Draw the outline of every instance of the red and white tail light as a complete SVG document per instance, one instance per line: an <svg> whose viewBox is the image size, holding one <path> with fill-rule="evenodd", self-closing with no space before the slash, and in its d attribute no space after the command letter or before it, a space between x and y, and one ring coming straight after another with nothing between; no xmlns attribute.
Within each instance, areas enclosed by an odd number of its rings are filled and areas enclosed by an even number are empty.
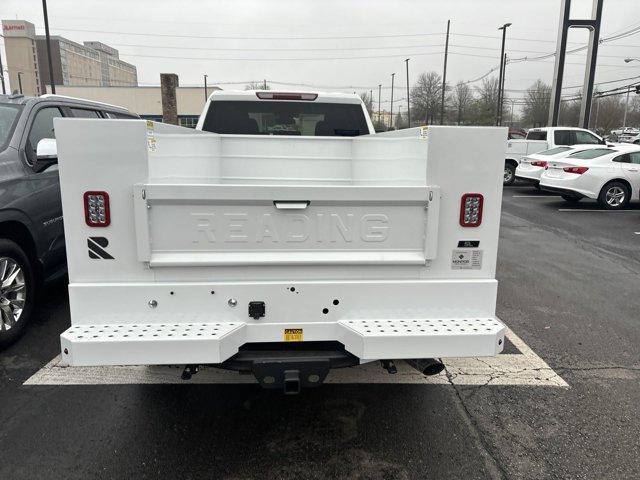
<svg viewBox="0 0 640 480"><path fill-rule="evenodd" d="M110 216L109 195L104 191L88 191L84 193L84 203L85 221L88 226L93 227L107 227L110 223Z"/></svg>
<svg viewBox="0 0 640 480"><path fill-rule="evenodd" d="M461 197L460 216L459 222L462 227L477 227L482 223L483 200L483 195L478 193L466 193Z"/></svg>
<svg viewBox="0 0 640 480"><path fill-rule="evenodd" d="M565 167L563 168L564 172L578 174L584 174L587 170L588 172L588 167Z"/></svg>

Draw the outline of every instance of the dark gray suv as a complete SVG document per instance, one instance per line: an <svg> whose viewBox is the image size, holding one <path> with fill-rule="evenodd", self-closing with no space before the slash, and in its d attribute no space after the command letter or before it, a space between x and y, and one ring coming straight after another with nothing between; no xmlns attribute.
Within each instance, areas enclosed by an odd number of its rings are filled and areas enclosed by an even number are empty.
<svg viewBox="0 0 640 480"><path fill-rule="evenodd" d="M28 97L15 95L0 95L0 348L7 345L18 337L28 321L33 308L39 286L45 282L65 274L66 268L64 236L53 119L58 117L129 119L140 117L122 108L95 102L54 95L44 95L40 97Z"/></svg>

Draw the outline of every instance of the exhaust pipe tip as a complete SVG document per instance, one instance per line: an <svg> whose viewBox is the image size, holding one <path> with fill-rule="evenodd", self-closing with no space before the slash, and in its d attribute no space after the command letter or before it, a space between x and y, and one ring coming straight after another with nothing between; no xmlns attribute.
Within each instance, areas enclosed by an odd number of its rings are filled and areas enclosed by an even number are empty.
<svg viewBox="0 0 640 480"><path fill-rule="evenodd" d="M426 359L421 359L405 360L408 364L421 373L426 376L431 376L436 375L440 373L444 370L445 366L440 359L432 358L428 358Z"/></svg>

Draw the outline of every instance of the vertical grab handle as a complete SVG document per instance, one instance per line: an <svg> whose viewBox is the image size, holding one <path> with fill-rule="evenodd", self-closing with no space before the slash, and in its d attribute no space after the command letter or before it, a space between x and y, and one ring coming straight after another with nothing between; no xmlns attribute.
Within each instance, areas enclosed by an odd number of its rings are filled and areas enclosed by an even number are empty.
<svg viewBox="0 0 640 480"><path fill-rule="evenodd" d="M439 186L428 187L428 202L426 206L427 212L424 251L425 260L431 260L435 259L437 255L439 222L440 198L440 190Z"/></svg>

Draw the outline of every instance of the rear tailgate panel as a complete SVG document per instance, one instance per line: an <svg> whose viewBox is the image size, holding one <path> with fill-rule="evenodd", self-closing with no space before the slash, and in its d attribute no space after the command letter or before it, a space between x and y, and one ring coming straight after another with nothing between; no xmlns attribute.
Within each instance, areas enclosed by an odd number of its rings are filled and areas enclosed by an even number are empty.
<svg viewBox="0 0 640 480"><path fill-rule="evenodd" d="M212 186L192 184L140 184L134 190L138 259L153 267L283 265L424 265L427 259L434 255L435 243L430 236L437 236L437 201L429 207L429 198L438 197L438 189L433 187L306 186L302 187L266 186L259 188L243 185ZM427 237L429 215L435 217L434 226Z"/></svg>

